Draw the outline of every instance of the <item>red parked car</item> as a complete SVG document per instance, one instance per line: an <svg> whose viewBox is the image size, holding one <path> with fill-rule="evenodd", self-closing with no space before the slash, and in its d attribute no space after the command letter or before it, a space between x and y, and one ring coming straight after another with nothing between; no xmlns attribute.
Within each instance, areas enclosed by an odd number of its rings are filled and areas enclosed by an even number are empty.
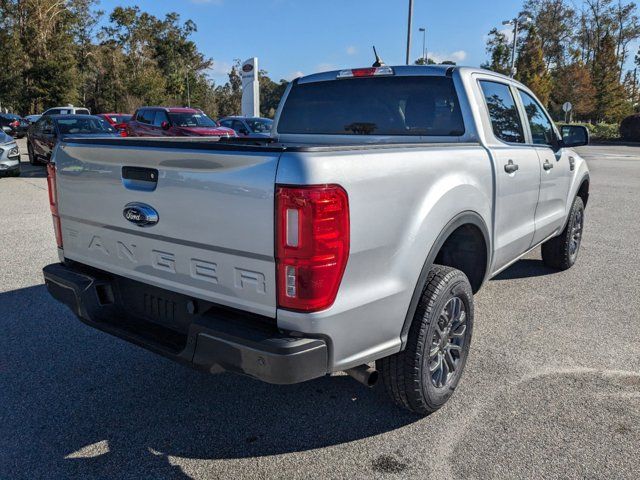
<svg viewBox="0 0 640 480"><path fill-rule="evenodd" d="M133 116L134 115L129 114L115 113L103 113L97 115L106 121L118 131L120 132L122 136L127 136L126 131L127 124L129 123Z"/></svg>
<svg viewBox="0 0 640 480"><path fill-rule="evenodd" d="M236 132L230 128L222 127L199 109L191 108L142 107L136 111L133 118L127 126L127 132L129 136L175 136L205 136L228 137L237 137Z"/></svg>

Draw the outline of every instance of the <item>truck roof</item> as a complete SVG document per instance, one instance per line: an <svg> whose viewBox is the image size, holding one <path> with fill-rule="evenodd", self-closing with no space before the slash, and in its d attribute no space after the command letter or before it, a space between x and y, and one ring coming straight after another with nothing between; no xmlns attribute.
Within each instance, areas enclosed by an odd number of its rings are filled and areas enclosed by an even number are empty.
<svg viewBox="0 0 640 480"><path fill-rule="evenodd" d="M393 70L395 76L443 76L450 75L455 71L466 74L475 72L482 73L488 73L510 81L514 81L513 79L492 71L480 68L450 65L394 65L390 66ZM341 69L313 74L299 78L297 82L301 84L315 82L336 80L340 72L347 69Z"/></svg>

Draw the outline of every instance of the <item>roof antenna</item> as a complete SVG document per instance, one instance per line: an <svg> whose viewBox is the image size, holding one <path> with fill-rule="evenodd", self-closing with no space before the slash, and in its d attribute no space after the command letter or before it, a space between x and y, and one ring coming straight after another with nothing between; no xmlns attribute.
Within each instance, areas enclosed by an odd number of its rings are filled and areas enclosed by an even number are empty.
<svg viewBox="0 0 640 480"><path fill-rule="evenodd" d="M373 67L381 67L386 66L386 65L382 59L379 56L376 50L376 48L377 47L373 46L373 49L375 57L375 61L372 66Z"/></svg>

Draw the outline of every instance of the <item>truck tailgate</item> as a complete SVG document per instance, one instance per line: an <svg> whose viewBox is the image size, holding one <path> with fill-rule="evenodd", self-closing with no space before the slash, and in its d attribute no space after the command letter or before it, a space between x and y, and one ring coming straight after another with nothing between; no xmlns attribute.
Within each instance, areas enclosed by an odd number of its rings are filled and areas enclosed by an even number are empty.
<svg viewBox="0 0 640 480"><path fill-rule="evenodd" d="M65 257L97 268L174 291L263 315L275 317L276 306L274 252L274 185L280 152L274 151L228 151L176 148L165 145L161 147L74 143L70 140L56 151L58 201L62 227ZM142 227L125 218L125 205L137 203L156 210L158 219L156 224Z"/></svg>

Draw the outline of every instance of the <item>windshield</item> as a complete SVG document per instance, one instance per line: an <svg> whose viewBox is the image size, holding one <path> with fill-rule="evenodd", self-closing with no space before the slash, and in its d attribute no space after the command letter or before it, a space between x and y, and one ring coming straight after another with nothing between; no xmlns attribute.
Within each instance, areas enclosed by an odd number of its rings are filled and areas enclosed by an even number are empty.
<svg viewBox="0 0 640 480"><path fill-rule="evenodd" d="M246 122L249 126L252 131L256 133L270 133L273 123L273 121L269 119L246 119Z"/></svg>
<svg viewBox="0 0 640 480"><path fill-rule="evenodd" d="M182 127L217 127L216 123L204 113L169 113L169 118L172 125Z"/></svg>
<svg viewBox="0 0 640 480"><path fill-rule="evenodd" d="M133 115L109 115L109 118L116 124L127 123L131 120L132 116Z"/></svg>
<svg viewBox="0 0 640 480"><path fill-rule="evenodd" d="M278 124L278 133L301 134L365 135L453 136L462 136L465 130L459 103L452 79L448 77L430 76L404 76L400 77L387 77L348 79L294 85L287 98Z"/></svg>
<svg viewBox="0 0 640 480"><path fill-rule="evenodd" d="M91 117L85 118L70 118L58 119L56 122L61 134L97 134L112 133L116 131L105 121L99 118Z"/></svg>

